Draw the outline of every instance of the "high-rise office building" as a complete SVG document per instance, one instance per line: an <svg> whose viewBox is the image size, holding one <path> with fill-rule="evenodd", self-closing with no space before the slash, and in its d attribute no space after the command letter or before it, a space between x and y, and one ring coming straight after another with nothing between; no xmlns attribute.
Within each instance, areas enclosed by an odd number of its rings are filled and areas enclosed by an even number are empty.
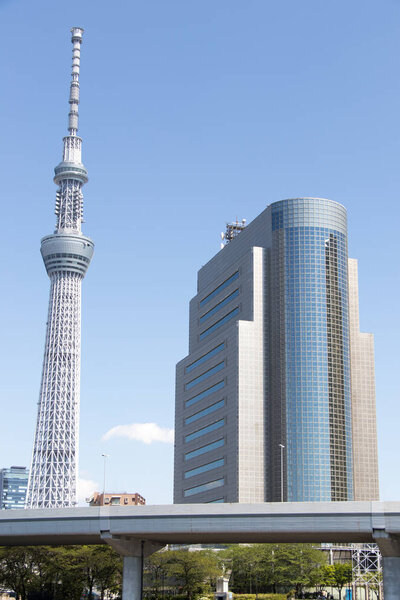
<svg viewBox="0 0 400 600"><path fill-rule="evenodd" d="M26 496L29 472L26 467L16 466L12 466L9 468L0 469L0 509L23 509L25 505Z"/></svg>
<svg viewBox="0 0 400 600"><path fill-rule="evenodd" d="M92 258L94 246L92 241L81 233L83 210L83 196L81 188L87 181L87 172L81 161L82 139L77 136L78 124L80 54L83 29L72 28L73 55L69 102L70 106L68 127L69 133L63 140L63 154L61 163L56 167L54 181L58 187L55 209L57 219L55 233L44 237L41 242L41 252L50 281L50 293L45 348L36 428L26 506L30 508L54 508L74 505L76 501L76 483L77 477L80 391L81 313L81 283Z"/></svg>
<svg viewBox="0 0 400 600"><path fill-rule="evenodd" d="M296 198L273 203L247 226L228 228L228 243L199 271L197 295L190 302L189 355L177 365L176 397L174 502L228 502L369 500L378 499L378 484L372 335L359 333L358 313L357 264L347 256L347 220L345 207L333 201L316 198Z"/></svg>

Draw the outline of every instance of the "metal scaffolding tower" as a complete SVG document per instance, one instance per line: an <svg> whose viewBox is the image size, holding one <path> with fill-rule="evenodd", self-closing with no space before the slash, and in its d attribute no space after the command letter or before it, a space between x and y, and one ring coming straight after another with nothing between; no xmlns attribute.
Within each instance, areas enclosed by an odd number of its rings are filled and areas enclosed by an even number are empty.
<svg viewBox="0 0 400 600"><path fill-rule="evenodd" d="M380 600L383 596L382 559L380 552L376 544L366 544L362 545L355 545L352 550L353 580L353 599L357 600L362 598L361 593L361 589L363 589L366 600Z"/></svg>
<svg viewBox="0 0 400 600"><path fill-rule="evenodd" d="M352 600L383 600L382 557L377 544L351 544L347 545L333 544L323 544L320 549L327 554L328 564L343 563L352 563L353 576L351 586L352 592Z"/></svg>
<svg viewBox="0 0 400 600"><path fill-rule="evenodd" d="M81 333L81 282L91 261L94 249L94 243L81 232L83 205L82 186L88 181L87 172L81 161L82 139L77 136L78 126L80 53L83 29L76 27L71 29L73 49L72 73L69 101L70 106L68 127L69 133L63 140L63 155L61 163L56 167L54 181L58 186L55 209L57 220L55 234L44 237L41 242L41 252L50 281L50 294L44 357L36 429L26 503L26 508L51 508L73 506L76 502L76 490L78 458Z"/></svg>

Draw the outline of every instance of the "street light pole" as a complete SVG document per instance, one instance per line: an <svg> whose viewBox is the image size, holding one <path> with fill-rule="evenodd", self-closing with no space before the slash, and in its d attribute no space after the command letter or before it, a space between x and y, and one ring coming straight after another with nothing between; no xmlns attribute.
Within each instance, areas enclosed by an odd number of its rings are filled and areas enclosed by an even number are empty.
<svg viewBox="0 0 400 600"><path fill-rule="evenodd" d="M284 465L283 460L283 451L285 447L283 444L278 444L280 448L281 470L281 502L285 501L284 500L284 479L283 474L284 476L283 465Z"/></svg>
<svg viewBox="0 0 400 600"><path fill-rule="evenodd" d="M105 496L106 478L106 462L108 457L109 459L109 455L104 453L103 452L101 456L104 458L104 462L103 481L103 503L104 505Z"/></svg>

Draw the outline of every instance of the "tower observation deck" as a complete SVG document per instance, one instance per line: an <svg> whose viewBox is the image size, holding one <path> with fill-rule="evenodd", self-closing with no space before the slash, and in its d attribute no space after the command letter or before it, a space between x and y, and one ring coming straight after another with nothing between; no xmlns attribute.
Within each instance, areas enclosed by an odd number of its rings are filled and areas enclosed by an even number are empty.
<svg viewBox="0 0 400 600"><path fill-rule="evenodd" d="M76 504L76 491L78 459L80 384L81 326L81 283L93 256L94 244L90 239L82 234L83 201L82 186L88 181L87 172L81 161L82 139L77 136L78 123L80 55L83 29L76 27L71 29L73 49L72 72L69 100L68 134L63 140L63 159L55 169L54 181L58 187L56 195L55 212L57 219L55 232L41 240L41 253L50 281L50 294L42 375L36 428L26 503L26 508L51 508L72 506Z"/></svg>

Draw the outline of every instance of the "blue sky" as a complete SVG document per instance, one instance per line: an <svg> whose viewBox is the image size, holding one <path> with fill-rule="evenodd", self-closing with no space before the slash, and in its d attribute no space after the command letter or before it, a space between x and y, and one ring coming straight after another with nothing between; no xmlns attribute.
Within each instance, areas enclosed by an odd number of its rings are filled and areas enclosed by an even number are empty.
<svg viewBox="0 0 400 600"><path fill-rule="evenodd" d="M196 272L219 248L219 234L230 219L252 219L273 201L296 196L323 196L343 203L349 211L349 255L359 259L361 329L375 333L381 495L384 500L400 500L398 472L399 390L399 177L400 0L333 2L285 0L156 0L138 1L71 0L67 3L41 0L0 0L1 107L2 223L0 246L2 257L1 332L1 411L0 466L30 463L42 361L49 283L39 252L40 238L54 229L55 186L52 181L53 169L61 157L62 137L66 134L71 57L70 26L85 27L82 51L80 129L84 142L83 159L91 181L84 187L85 219L84 232L96 242L95 256L83 285L83 320L80 469L82 478L102 487L102 453L108 453L107 488L141 492L150 504L171 502L173 448L167 431L163 440L149 444L125 437L102 437L117 425L155 423L166 430L173 428L175 363L188 353L188 302L196 291Z"/></svg>

